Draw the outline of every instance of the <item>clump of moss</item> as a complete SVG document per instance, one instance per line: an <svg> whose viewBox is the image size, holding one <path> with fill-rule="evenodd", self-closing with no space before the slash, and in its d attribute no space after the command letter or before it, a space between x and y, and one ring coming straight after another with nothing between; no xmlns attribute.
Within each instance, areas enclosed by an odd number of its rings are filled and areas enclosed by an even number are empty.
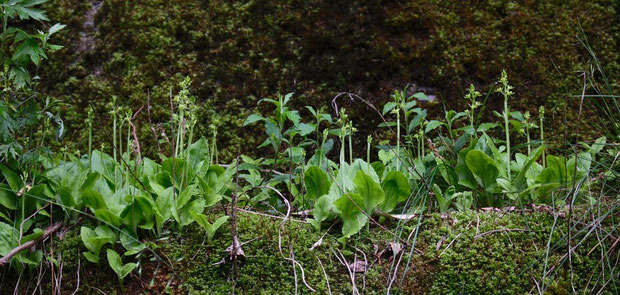
<svg viewBox="0 0 620 295"><path fill-rule="evenodd" d="M536 287L532 278L540 280L544 267L546 244L551 234L551 249L548 259L547 271L553 266L559 271L550 272L546 280L550 290L567 291L571 287L561 282L567 265L555 265L565 252L562 229L566 221L559 219L553 232L554 217L546 213L528 214L526 218L518 214L480 213L455 213L448 217L434 214L423 219L415 247L423 253L414 253L403 280L403 271L410 256L405 255L391 290L397 294L423 293L440 294L464 293L483 294L518 294ZM362 274L357 274L356 285L369 293L386 293L393 264L388 255L378 259L378 253L386 247L393 238L390 234L377 228L365 233L352 240L344 248L336 241L337 233L330 233L323 237L323 245L314 251L307 250L323 235L312 230L309 225L293 222L287 222L282 238L283 252L288 255L288 245L292 245L296 260L303 265L307 281L313 288L326 292L325 278L317 259L320 259L329 278L331 290L335 294L351 292L351 282L345 267L339 263L334 254L340 250L351 263L356 255L358 260L363 259L360 249L373 264L363 280ZM278 249L278 222L255 215L242 215L239 220L240 236L241 241L254 240L243 247L247 257L240 262L236 290L242 293L278 294L295 292L293 265L280 256ZM201 244L203 233L193 228L163 247L183 275L183 288L190 293L229 293L232 286L231 265L224 250L231 242L229 231L220 231L213 242ZM574 264L575 287L580 290L586 288L587 280L596 266L597 257L584 255L587 249L574 253ZM300 279L300 272L297 268L298 287L301 292L308 292ZM405 233L414 228L417 221L411 221L405 225ZM525 229L522 231L505 231L501 229Z"/></svg>
<svg viewBox="0 0 620 295"><path fill-rule="evenodd" d="M547 269L544 284L550 294L570 294L574 285L575 290L586 293L600 289L602 282L595 286L593 282L612 279L607 272L602 278L599 251L587 252L596 247L610 248L609 238L601 244L592 235L573 252L572 274L566 262L566 220L561 217L556 219L548 213L530 213L526 214L470 211L445 215L435 214L423 216L413 252L408 248L404 254L396 278L392 277L395 262L391 253L386 249L395 237L382 229L374 227L354 237L344 246L337 241L339 224L334 225L329 232L316 232L311 225L295 221L285 222L281 237L282 252L287 258L292 248L296 261L303 265L306 282L320 293L327 293L326 272L333 295L352 293L352 284L347 268L335 258L341 252L349 263L367 260L370 266L366 273L355 273L355 280L358 290L371 294L384 294L392 281L390 292L396 294L518 294L531 291L536 292L536 284L543 285L543 272ZM232 265L225 250L231 243L231 234L227 226L222 227L210 242L205 239L205 233L197 225L192 225L155 242L157 247L142 254L140 272L126 278L124 288L119 287L115 275L107 266L104 257L98 266L81 258L78 266L81 244L78 227L71 228L63 239L54 239L54 254L62 256L63 272L63 290L74 290L77 286L77 272L81 273L79 290L90 293L94 287L110 294L139 294L153 291L180 294L229 294L232 289ZM245 256L239 260L235 291L241 294L289 294L295 292L295 274L299 293L311 293L301 280L301 270L282 257L278 249L280 220L241 212L238 220L239 236ZM385 226L406 237L418 225L418 219L399 225L385 221ZM616 277L602 294L613 294L614 283L619 283ZM575 230L573 239L582 239L586 231ZM313 251L308 250L322 237L322 244ZM52 290L47 274L46 285L44 290ZM615 260L620 253L612 252L609 259ZM208 216L214 219L222 213L214 212ZM550 240L550 249L547 258L547 244ZM10 279L2 288L12 285ZM37 277L34 272L25 276ZM153 258L155 252L160 260Z"/></svg>

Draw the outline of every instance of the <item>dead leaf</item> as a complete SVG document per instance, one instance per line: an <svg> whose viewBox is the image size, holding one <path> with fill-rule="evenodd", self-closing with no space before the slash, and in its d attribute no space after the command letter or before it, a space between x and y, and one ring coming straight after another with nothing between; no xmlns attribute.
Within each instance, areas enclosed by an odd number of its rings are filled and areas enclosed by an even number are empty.
<svg viewBox="0 0 620 295"><path fill-rule="evenodd" d="M436 247L436 251L438 251L441 247L444 241L445 241L445 237L443 237L437 242Z"/></svg>
<svg viewBox="0 0 620 295"><path fill-rule="evenodd" d="M402 244L395 242L390 242L389 244L394 256L398 255L402 250L403 249Z"/></svg>
<svg viewBox="0 0 620 295"><path fill-rule="evenodd" d="M321 246L323 240L324 234L320 239L311 246L311 248L309 248L309 251L312 251L320 246Z"/></svg>
<svg viewBox="0 0 620 295"><path fill-rule="evenodd" d="M357 273L362 273L366 272L367 268L367 263L363 261L357 261L349 265L350 270Z"/></svg>

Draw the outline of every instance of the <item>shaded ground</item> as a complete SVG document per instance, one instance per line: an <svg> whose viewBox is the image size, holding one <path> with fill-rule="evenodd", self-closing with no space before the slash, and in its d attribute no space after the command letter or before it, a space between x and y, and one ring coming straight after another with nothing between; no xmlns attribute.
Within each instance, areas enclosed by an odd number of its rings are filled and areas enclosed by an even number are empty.
<svg viewBox="0 0 620 295"><path fill-rule="evenodd" d="M554 228L554 217L548 213L529 213L526 218L515 212L468 212L445 215L432 214L423 218L412 259L409 259L409 248L405 250L399 269L399 274L392 285L391 294L511 294L536 293L536 285L542 285L543 269L548 271L544 281L547 294L571 294L570 270L566 263L559 263L566 252L566 219L559 215ZM55 253L62 253L63 270L62 285L63 294L71 294L77 287L80 292L95 294L100 290L108 294L139 294L169 292L177 294L229 294L232 287L230 262L225 251L231 242L228 226L223 227L211 242L205 241L203 232L191 225L178 234L154 242L158 246L153 249L162 260L153 260L153 253L144 253L138 259L125 257L124 261L141 261L140 276L135 272L125 279L124 288L119 288L115 275L109 268L103 254L100 267L81 259L79 269L77 261L82 247L77 230L70 231L64 239L55 241ZM326 294L328 289L323 267L328 279L332 294L351 294L353 285L348 270L338 259L344 257L351 266L356 260L359 267L366 258L366 272L355 273L355 286L363 294L385 294L394 264L394 256L390 249L391 235L376 228L350 241L344 248L336 241L339 225L334 226L314 251L309 250L323 235L312 230L311 226L298 222L287 222L282 237L283 253L287 257L292 246L296 259L303 267L308 285L317 290L317 294ZM251 241L242 246L246 256L239 261L239 275L235 287L238 294L294 294L296 275L298 293L311 293L302 282L300 268L293 269L292 264L281 256L278 250L278 226L280 220L241 212L239 223L239 235L241 242ZM597 246L597 240L593 235L572 254L573 284L578 292L596 293L607 280L607 285L602 294L612 294L620 282L617 278L601 277L600 249L613 250L607 242ZM15 281L9 276L2 285L2 293L12 290ZM404 237L415 227L416 219L401 227ZM546 245L550 238L551 244L546 267L545 262ZM619 251L613 251L608 258L612 261L618 259ZM28 283L32 292L32 282L22 281L22 292ZM388 228L397 229L397 224L384 223ZM403 278L402 274L409 261L407 274ZM575 239L584 236L576 230ZM49 288L49 278L42 283ZM36 277L37 272L32 272L28 278ZM211 218L222 213L213 212Z"/></svg>

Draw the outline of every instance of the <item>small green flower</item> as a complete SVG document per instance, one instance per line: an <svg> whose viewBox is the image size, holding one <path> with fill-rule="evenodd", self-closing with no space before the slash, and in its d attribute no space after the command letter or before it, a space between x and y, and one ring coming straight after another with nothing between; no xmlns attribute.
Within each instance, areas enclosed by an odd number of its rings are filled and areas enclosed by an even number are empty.
<svg viewBox="0 0 620 295"><path fill-rule="evenodd" d="M513 94L515 94L511 91L513 88L512 86L508 84L508 79L507 74L505 70L503 70L500 79L497 83L501 84L499 88L496 91L504 95L505 98L507 98Z"/></svg>

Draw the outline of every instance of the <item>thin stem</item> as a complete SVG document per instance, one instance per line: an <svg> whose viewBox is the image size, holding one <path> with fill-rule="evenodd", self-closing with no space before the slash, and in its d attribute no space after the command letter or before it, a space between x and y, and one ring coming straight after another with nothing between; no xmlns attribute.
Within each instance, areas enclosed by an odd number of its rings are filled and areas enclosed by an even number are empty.
<svg viewBox="0 0 620 295"><path fill-rule="evenodd" d="M349 133L348 137L349 149L349 163L353 163L352 140L352 135L353 131L351 130Z"/></svg>
<svg viewBox="0 0 620 295"><path fill-rule="evenodd" d="M531 144L529 128L529 122L527 122L526 127L526 132L528 146L527 144L528 153L528 157L530 155L531 151Z"/></svg>
<svg viewBox="0 0 620 295"><path fill-rule="evenodd" d="M342 134L341 132L340 139L341 143L340 160L340 165L342 165L345 161L345 141L344 136L345 138L344 131L345 130L341 130Z"/></svg>
<svg viewBox="0 0 620 295"><path fill-rule="evenodd" d="M88 147L89 167L89 171L93 172L92 171L92 128L93 116L93 112L92 107L90 107L88 113L88 139Z"/></svg>
<svg viewBox="0 0 620 295"><path fill-rule="evenodd" d="M397 116L397 139L396 158L397 163L396 170L399 171L400 169L400 112L398 109Z"/></svg>
<svg viewBox="0 0 620 295"><path fill-rule="evenodd" d="M504 96L504 111L505 131L506 141L507 153L507 157L506 161L508 178L509 182L512 182L511 173L510 163L511 157L510 141L509 128L509 121L508 116L509 112L508 105L508 97L505 93Z"/></svg>
<svg viewBox="0 0 620 295"><path fill-rule="evenodd" d="M544 109L545 108L541 107L540 112L540 139L543 143L544 145L544 129L543 125L544 117ZM546 165L546 147L544 147L542 153L542 159L543 169Z"/></svg>
<svg viewBox="0 0 620 295"><path fill-rule="evenodd" d="M128 122L127 141L127 153L126 151L127 159L127 163L129 163L131 158L131 124L129 124L129 120L128 118ZM129 175L127 172L126 177L126 184L130 183L129 182Z"/></svg>
<svg viewBox="0 0 620 295"><path fill-rule="evenodd" d="M369 134L367 141L367 164L370 164L370 153L372 138Z"/></svg>

